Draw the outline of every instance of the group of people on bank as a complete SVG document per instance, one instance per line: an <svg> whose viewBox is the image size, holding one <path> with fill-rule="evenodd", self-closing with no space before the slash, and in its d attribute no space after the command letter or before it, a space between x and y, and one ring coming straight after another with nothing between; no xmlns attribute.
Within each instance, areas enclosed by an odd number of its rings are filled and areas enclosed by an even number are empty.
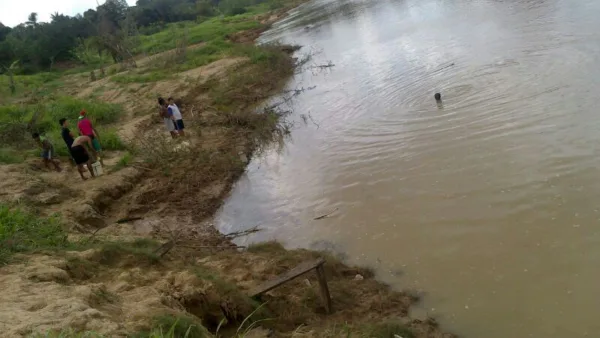
<svg viewBox="0 0 600 338"><path fill-rule="evenodd" d="M69 128L69 122L67 118L62 118L57 122L62 126L61 135L68 149L71 158L77 167L80 175L83 180L87 179L84 174L86 165L91 177L95 176L92 166L92 162L99 161L103 165L102 159L100 156L102 149L100 144L99 135L88 116L86 111L82 110L79 114L77 126L79 132L77 138ZM50 165L53 165L56 171L60 172L62 170L56 156L54 146L46 137L34 132L32 137L42 149L41 156L46 167L50 170Z"/></svg>
<svg viewBox="0 0 600 338"><path fill-rule="evenodd" d="M100 155L102 149L98 132L94 127L85 110L82 110L79 114L77 125L78 133L77 137L69 128L69 122L67 118L61 118L58 122L62 128L61 133L63 139L68 149L71 159L78 169L80 175L83 180L88 179L85 175L86 167L92 177L96 177L91 164L99 160L103 167L104 164ZM182 114L174 99L170 96L167 101L162 97L158 99L159 109L159 114L162 119L167 130L173 138L185 136L185 126L183 120ZM33 138L42 149L41 156L46 167L51 170L51 165L58 173L62 170L56 156L54 146L48 138L37 133L33 133Z"/></svg>

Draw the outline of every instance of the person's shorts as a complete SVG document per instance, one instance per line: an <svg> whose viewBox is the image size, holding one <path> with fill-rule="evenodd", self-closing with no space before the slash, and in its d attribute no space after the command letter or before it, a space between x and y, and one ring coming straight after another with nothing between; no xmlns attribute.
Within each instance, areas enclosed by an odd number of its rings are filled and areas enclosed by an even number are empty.
<svg viewBox="0 0 600 338"><path fill-rule="evenodd" d="M76 146L71 148L71 153L74 160L76 164L80 165L81 164L87 163L89 160L89 156L86 150L83 146Z"/></svg>
<svg viewBox="0 0 600 338"><path fill-rule="evenodd" d="M52 146L51 148L46 150L46 149L42 151L41 156L43 159L50 160L52 159L54 154L54 150Z"/></svg>
<svg viewBox="0 0 600 338"><path fill-rule="evenodd" d="M175 125L173 120L169 118L163 118L165 125L168 131L171 132L175 131Z"/></svg>
<svg viewBox="0 0 600 338"><path fill-rule="evenodd" d="M182 119L178 119L180 120L173 121L175 122L175 126L177 130L181 130L185 129L184 123Z"/></svg>
<svg viewBox="0 0 600 338"><path fill-rule="evenodd" d="M96 138L92 138L92 144L93 148L97 151L101 151L101 146L99 140Z"/></svg>

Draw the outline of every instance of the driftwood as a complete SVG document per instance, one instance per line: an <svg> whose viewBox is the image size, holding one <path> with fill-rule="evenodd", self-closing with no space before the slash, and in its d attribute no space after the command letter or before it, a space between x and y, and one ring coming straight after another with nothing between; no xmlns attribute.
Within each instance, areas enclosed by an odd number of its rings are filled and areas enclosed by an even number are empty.
<svg viewBox="0 0 600 338"><path fill-rule="evenodd" d="M132 217L128 218L123 218L116 221L116 223L121 224L130 222L143 219L142 217Z"/></svg>
<svg viewBox="0 0 600 338"><path fill-rule="evenodd" d="M199 249L214 249L212 248L219 249L225 249L229 248L231 249L246 248L246 246L235 246L227 245L207 246L202 246L184 245L177 245L177 246L186 248Z"/></svg>
<svg viewBox="0 0 600 338"><path fill-rule="evenodd" d="M86 244L88 242L95 237L95 236L99 231L103 229L104 228L98 228L85 240Z"/></svg>
<svg viewBox="0 0 600 338"><path fill-rule="evenodd" d="M332 214L338 210L339 210L339 208L335 208L334 210L324 215L319 216L313 219L316 220L320 220L328 217Z"/></svg>
<svg viewBox="0 0 600 338"><path fill-rule="evenodd" d="M253 233L261 231L263 229L258 228L258 226L253 227L253 228L246 230L234 232L227 234L223 235L227 238L230 239L232 239L245 236L250 234Z"/></svg>
<svg viewBox="0 0 600 338"><path fill-rule="evenodd" d="M157 255L162 258L163 257L172 249L175 247L175 242L173 241L168 241L162 245L153 252L156 256Z"/></svg>

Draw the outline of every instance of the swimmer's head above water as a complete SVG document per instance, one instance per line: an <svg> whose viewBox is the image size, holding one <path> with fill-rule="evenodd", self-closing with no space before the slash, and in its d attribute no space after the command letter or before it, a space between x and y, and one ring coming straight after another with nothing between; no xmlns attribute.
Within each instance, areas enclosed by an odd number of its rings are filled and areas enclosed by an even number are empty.
<svg viewBox="0 0 600 338"><path fill-rule="evenodd" d="M436 101L441 101L441 94L439 93L435 93L434 97Z"/></svg>

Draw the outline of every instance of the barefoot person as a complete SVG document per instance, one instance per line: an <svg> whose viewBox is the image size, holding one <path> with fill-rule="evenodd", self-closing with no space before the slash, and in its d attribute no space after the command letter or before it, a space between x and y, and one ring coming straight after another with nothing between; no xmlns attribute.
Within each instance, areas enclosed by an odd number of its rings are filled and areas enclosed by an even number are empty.
<svg viewBox="0 0 600 338"><path fill-rule="evenodd" d="M41 136L37 133L34 133L32 136L33 138L38 144L42 149L41 155L46 168L50 169L50 163L52 163L56 171L60 173L61 169L57 161L54 157L54 148L51 142L45 137Z"/></svg>
<svg viewBox="0 0 600 338"><path fill-rule="evenodd" d="M183 122L182 115L178 107L175 103L173 98L169 96L168 101L168 111L174 122L175 127L180 137L181 136L185 136L185 132L184 131L185 127Z"/></svg>
<svg viewBox="0 0 600 338"><path fill-rule="evenodd" d="M71 147L71 153L76 164L81 177L84 180L88 179L84 175L84 165L87 165L88 170L93 178L95 176L92 167L92 161L89 155L89 150L96 156L98 156L94 148L92 140L89 136L78 136L74 141Z"/></svg>
<svg viewBox="0 0 600 338"><path fill-rule="evenodd" d="M160 97L158 100L159 106L159 114L163 121L167 130L171 134L172 138L176 138L177 137L177 133L175 127L174 121L172 117L169 112L169 108L167 102L163 99L165 98Z"/></svg>
<svg viewBox="0 0 600 338"><path fill-rule="evenodd" d="M87 112L84 110L82 110L79 117L78 128L81 136L88 136L91 140L94 149L98 155L98 159L103 166L104 164L102 159L100 156L101 150L102 152L101 146L99 140L99 136L97 132L93 126L91 121L87 116Z"/></svg>

